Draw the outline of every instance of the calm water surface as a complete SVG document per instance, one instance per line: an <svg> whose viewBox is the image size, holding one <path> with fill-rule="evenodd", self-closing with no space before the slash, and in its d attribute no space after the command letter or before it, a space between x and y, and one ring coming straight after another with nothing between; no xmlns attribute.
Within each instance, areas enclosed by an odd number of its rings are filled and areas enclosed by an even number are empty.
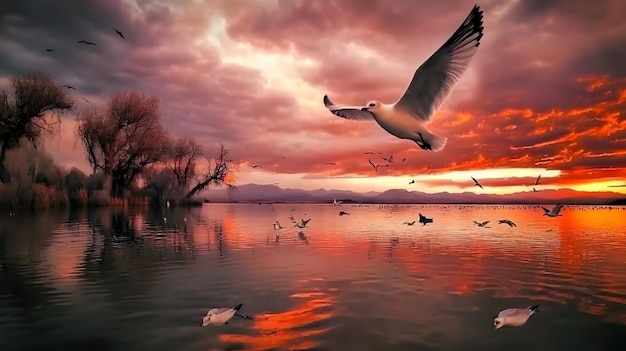
<svg viewBox="0 0 626 351"><path fill-rule="evenodd" d="M172 209L161 212L100 210L58 213L0 215L0 350L431 350L623 350L626 343L626 209L566 207L561 218L547 218L538 207L496 206L371 206L214 204L191 210ZM493 330L493 316L503 308L540 304L542 310L521 327ZM227 326L200 327L202 317L210 307L232 306L243 302L242 313L254 316L254 320L233 319ZM290 223L289 216L313 219L301 235ZM401 223L417 219L418 211L435 220L427 226L406 226ZM492 228L477 228L471 221L491 220ZM498 218L516 221L517 228L497 224ZM285 228L276 232L271 224L277 219ZM350 216L338 216L339 210L348 211Z"/></svg>

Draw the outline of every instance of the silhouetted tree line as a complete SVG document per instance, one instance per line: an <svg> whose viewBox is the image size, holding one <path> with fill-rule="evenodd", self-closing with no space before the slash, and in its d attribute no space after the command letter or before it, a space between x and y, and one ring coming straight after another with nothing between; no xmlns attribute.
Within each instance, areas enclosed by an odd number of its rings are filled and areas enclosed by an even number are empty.
<svg viewBox="0 0 626 351"><path fill-rule="evenodd" d="M215 185L232 186L236 162L228 158L228 151L221 145L216 156L209 157L203 151L203 147L190 137L173 138L160 123L159 100L155 97L149 97L137 92L115 92L105 106L78 111L77 133L85 148L87 159L92 168L92 174L88 175L76 168L65 170L54 163L53 158L39 146L42 135L56 132L61 114L74 110L74 103L65 89L54 82L48 75L37 72L14 78L9 82L9 88L0 90L0 207L21 208L43 208L61 206L109 205L145 203L146 198L151 205L159 206L167 202L173 205L191 204L195 195L207 187Z"/></svg>

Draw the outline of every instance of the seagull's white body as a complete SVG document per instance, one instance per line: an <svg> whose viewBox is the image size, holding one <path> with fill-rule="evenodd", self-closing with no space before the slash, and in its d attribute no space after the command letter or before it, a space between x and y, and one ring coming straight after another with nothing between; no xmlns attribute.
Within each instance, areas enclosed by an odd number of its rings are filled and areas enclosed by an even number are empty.
<svg viewBox="0 0 626 351"><path fill-rule="evenodd" d="M476 5L461 25L445 43L427 60L417 69L405 93L393 104L385 104L375 100L370 101L364 106L337 106L328 97L324 95L324 105L335 115L346 119L361 120L374 120L386 131L397 138L412 140L423 150L434 151L441 151L447 143L447 138L432 133L426 126L432 119L435 112L442 104L451 91L453 86L458 80L469 64L478 47L483 34L482 12Z"/></svg>
<svg viewBox="0 0 626 351"><path fill-rule="evenodd" d="M538 311L538 305L537 305L526 308L513 308L502 310L494 320L494 328L498 329L504 326L511 326L513 327L520 326L526 323L530 316Z"/></svg>
<svg viewBox="0 0 626 351"><path fill-rule="evenodd" d="M233 308L214 308L208 311L206 316L203 317L202 326L204 327L210 324L219 325L223 325L227 324L230 319L241 309L242 305L241 303Z"/></svg>

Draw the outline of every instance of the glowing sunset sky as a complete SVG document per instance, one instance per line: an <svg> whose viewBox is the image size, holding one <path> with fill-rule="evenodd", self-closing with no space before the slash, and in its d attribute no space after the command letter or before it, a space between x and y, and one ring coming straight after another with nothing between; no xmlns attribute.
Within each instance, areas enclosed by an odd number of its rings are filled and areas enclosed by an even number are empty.
<svg viewBox="0 0 626 351"><path fill-rule="evenodd" d="M279 182L281 187L343 189L363 191L399 188L429 192L457 192L506 193L531 190L536 176L542 173L543 189L566 187L578 190L626 192L626 157L626 11L626 1L549 0L488 0L477 3L484 12L484 38L469 67L429 126L434 133L450 138L445 149L437 153L421 151L413 142L394 138L373 122L344 120L330 114L321 101L325 93L336 103L362 105L373 98L391 104L404 92L416 68L447 40L473 7L475 1L403 0L321 0L313 1L241 0L72 0L65 1L25 0L8 2L0 7L0 82L34 68L51 74L58 83L73 85L78 109L90 107L83 97L96 104L105 102L113 91L136 90L160 97L163 123L175 135L191 135L211 151L222 141L235 159L247 160L239 169L237 184ZM75 135L74 115L64 117L60 132L44 144L58 163L89 171L82 145ZM379 156L394 155L394 164L377 172L368 164L367 150L375 163L383 162ZM480 179L486 190L474 188L470 175ZM98 43L95 47L78 44L79 39ZM114 29L122 30L127 40L119 38Z"/></svg>

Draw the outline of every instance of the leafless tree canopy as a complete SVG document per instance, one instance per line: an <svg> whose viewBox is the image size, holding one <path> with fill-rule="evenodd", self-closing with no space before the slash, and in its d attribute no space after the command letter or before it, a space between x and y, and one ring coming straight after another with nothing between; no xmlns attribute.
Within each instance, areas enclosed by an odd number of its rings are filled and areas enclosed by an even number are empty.
<svg viewBox="0 0 626 351"><path fill-rule="evenodd" d="M204 173L200 175L196 178L197 182L187 193L184 197L185 199L189 199L200 191L210 186L218 186L225 185L231 188L233 187L235 162L228 158L228 150L222 145L220 145L219 152L216 157L207 158L208 165Z"/></svg>
<svg viewBox="0 0 626 351"><path fill-rule="evenodd" d="M146 96L136 92L121 92L113 95L105 109L93 109L85 111L80 114L77 132L85 147L88 160L95 172L100 170L109 178L107 188L111 191L111 195L120 196L124 190L128 188L142 171L147 166L161 160L167 149L167 134L160 122L159 115L159 103L157 98Z"/></svg>
<svg viewBox="0 0 626 351"><path fill-rule="evenodd" d="M7 150L17 147L23 138L36 145L42 132L52 132L56 123L46 118L48 113L70 110L73 106L73 102L62 87L58 85L46 74L35 72L26 74L20 77L13 78L10 83L12 92L5 89L0 90L0 181L6 182L9 180L3 166Z"/></svg>

